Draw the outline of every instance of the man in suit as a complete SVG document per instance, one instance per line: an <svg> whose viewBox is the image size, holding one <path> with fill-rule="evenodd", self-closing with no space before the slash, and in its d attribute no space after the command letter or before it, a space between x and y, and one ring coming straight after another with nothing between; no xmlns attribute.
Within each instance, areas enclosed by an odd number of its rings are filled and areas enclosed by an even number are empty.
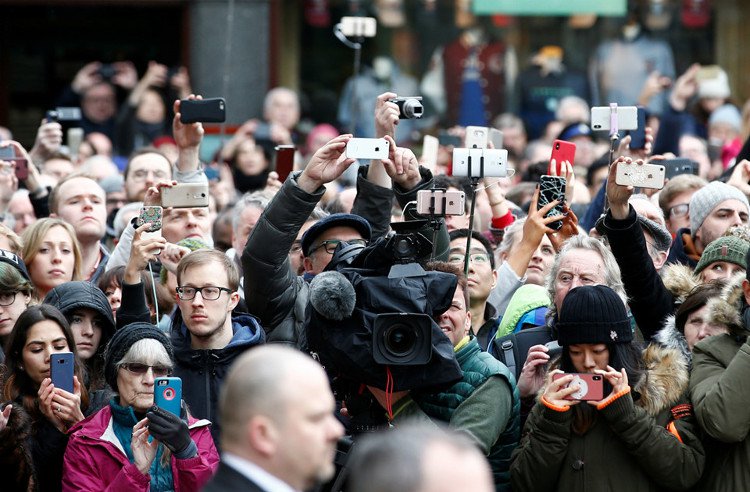
<svg viewBox="0 0 750 492"><path fill-rule="evenodd" d="M204 492L232 491L287 492L306 490L333 477L335 472L334 459L338 439L343 435L343 427L334 416L335 402L325 373L321 366L309 357L291 348L270 345L258 347L239 358L228 374L220 397L220 419L222 423L222 461L216 475L204 488Z"/></svg>

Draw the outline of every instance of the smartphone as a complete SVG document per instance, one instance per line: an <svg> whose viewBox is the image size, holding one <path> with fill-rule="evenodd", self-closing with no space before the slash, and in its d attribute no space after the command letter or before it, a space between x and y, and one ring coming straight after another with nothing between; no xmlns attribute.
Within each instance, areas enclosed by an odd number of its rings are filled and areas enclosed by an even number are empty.
<svg viewBox="0 0 750 492"><path fill-rule="evenodd" d="M450 134L447 130L441 130L438 135L438 141L441 146L445 146L460 147L462 143L460 136Z"/></svg>
<svg viewBox="0 0 750 492"><path fill-rule="evenodd" d="M387 140L383 138L353 138L348 141L346 148L346 157L351 158L365 160L380 160L387 159L389 154L389 144Z"/></svg>
<svg viewBox="0 0 750 492"><path fill-rule="evenodd" d="M141 233L141 238L161 237L162 231L161 233L163 210L161 206L143 206L140 211L137 221L138 228L139 227L147 223L151 226L145 231ZM159 254L160 250L155 250L154 253Z"/></svg>
<svg viewBox="0 0 750 492"><path fill-rule="evenodd" d="M172 413L180 418L181 411L182 389L182 380L178 377L160 377L154 379L154 404L160 408Z"/></svg>
<svg viewBox="0 0 750 492"><path fill-rule="evenodd" d="M15 160L15 148L10 145L9 145L5 147L0 147L0 160L10 161Z"/></svg>
<svg viewBox="0 0 750 492"><path fill-rule="evenodd" d="M423 137L422 154L422 164L431 171L434 172L437 165L439 146L439 139L431 135L426 135Z"/></svg>
<svg viewBox="0 0 750 492"><path fill-rule="evenodd" d="M630 148L637 150L644 149L646 145L646 113L645 108L638 106L637 109L637 129L628 131L628 135L631 137Z"/></svg>
<svg viewBox="0 0 750 492"><path fill-rule="evenodd" d="M83 141L84 137L84 130L81 128L76 127L67 129L67 145L72 156L77 156L79 151L80 146Z"/></svg>
<svg viewBox="0 0 750 492"><path fill-rule="evenodd" d="M482 149L486 148L489 140L489 128L476 126L467 126L465 136L465 148L473 149L474 148Z"/></svg>
<svg viewBox="0 0 750 492"><path fill-rule="evenodd" d="M341 18L339 26L342 34L348 37L365 37L370 38L376 36L377 26L377 20L372 17L346 16Z"/></svg>
<svg viewBox="0 0 750 492"><path fill-rule="evenodd" d="M637 106L617 106L616 122L618 131L627 130L634 130L638 128ZM609 131L611 128L611 109L608 105L601 107L591 107L591 128L595 131Z"/></svg>
<svg viewBox="0 0 750 492"><path fill-rule="evenodd" d="M702 66L696 71L695 77L696 81L701 82L718 78L721 72L721 68L717 65L705 65L707 66Z"/></svg>
<svg viewBox="0 0 750 492"><path fill-rule="evenodd" d="M50 355L50 375L52 383L56 388L60 388L72 394L74 390L73 376L74 374L74 356L72 352L66 352L64 353L55 353Z"/></svg>
<svg viewBox="0 0 750 492"><path fill-rule="evenodd" d="M574 379L565 387L578 386L579 390L566 397L567 400L594 401L601 401L604 397L604 384L603 376L597 374L583 373L572 373ZM561 373L553 374L553 380L557 380L570 374Z"/></svg>
<svg viewBox="0 0 750 492"><path fill-rule="evenodd" d="M271 128L269 123L262 122L257 125L255 130L253 133L253 137L256 141L261 140L266 140L271 141Z"/></svg>
<svg viewBox="0 0 750 492"><path fill-rule="evenodd" d="M503 149L503 132L502 132L496 128L490 128L490 142L492 142L492 146L498 149Z"/></svg>
<svg viewBox="0 0 750 492"><path fill-rule="evenodd" d="M628 164L620 162L617 169L616 176L616 184L626 186L630 186L643 188L660 189L664 187L665 173L665 166L660 164L644 164L640 165L635 163Z"/></svg>
<svg viewBox="0 0 750 492"><path fill-rule="evenodd" d="M224 98L211 98L202 100L194 99L183 99L180 103L180 121L185 124L189 123L204 122L224 122L226 119L226 104Z"/></svg>
<svg viewBox="0 0 750 492"><path fill-rule="evenodd" d="M209 195L208 188L208 183L180 183L170 188L163 188L161 191L161 205L165 208L169 207L180 208L208 207L208 199Z"/></svg>
<svg viewBox="0 0 750 492"><path fill-rule="evenodd" d="M565 177L546 175L540 176L540 191L537 206L537 210L558 199L559 203L550 210L544 217L562 215L564 214L563 206L565 201L566 181ZM564 223L560 220L547 225L554 230L559 230Z"/></svg>
<svg viewBox="0 0 750 492"><path fill-rule="evenodd" d="M554 159L556 163L556 173L559 177L562 173L562 163L566 161L570 162L573 166L575 157L576 149L575 143L559 140L554 140L550 160Z"/></svg>
<svg viewBox="0 0 750 492"><path fill-rule="evenodd" d="M504 149L458 148L453 148L452 173L453 176L462 176L475 178L492 177L508 177L508 172L507 165L508 151Z"/></svg>
<svg viewBox="0 0 750 492"><path fill-rule="evenodd" d="M430 216L456 216L465 215L465 195L464 191L435 189L433 190L420 190L417 194L417 213L421 215Z"/></svg>
<svg viewBox="0 0 750 492"><path fill-rule="evenodd" d="M80 121L82 118L82 113L80 107L57 107L56 109L47 111L45 115L45 118L48 123L51 122Z"/></svg>
<svg viewBox="0 0 750 492"><path fill-rule="evenodd" d="M273 167L272 169L279 175L279 181L284 182L294 169L294 160L296 149L295 145L280 145L275 147L275 151Z"/></svg>
<svg viewBox="0 0 750 492"><path fill-rule="evenodd" d="M698 163L686 158L679 158L675 159L670 159L657 161L659 165L663 165L665 168L665 179L671 179L678 175L685 174L689 174L698 175L699 169Z"/></svg>

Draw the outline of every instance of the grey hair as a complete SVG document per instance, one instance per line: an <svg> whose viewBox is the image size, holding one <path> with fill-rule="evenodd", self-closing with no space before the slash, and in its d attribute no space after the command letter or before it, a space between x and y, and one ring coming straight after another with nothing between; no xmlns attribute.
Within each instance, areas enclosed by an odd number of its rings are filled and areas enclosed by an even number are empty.
<svg viewBox="0 0 750 492"><path fill-rule="evenodd" d="M312 220L317 221L329 216L330 214L321 207L319 206L315 206L315 207L308 217L307 221L311 221Z"/></svg>
<svg viewBox="0 0 750 492"><path fill-rule="evenodd" d="M546 285L549 297L554 300L557 286L557 278L562 260L567 254L574 250L579 249L586 250L598 253L602 259L604 267L604 280L603 285L612 288L619 296L627 307L628 301L623 281L620 268L613 254L607 246L599 239L584 235L578 234L567 240L559 251L551 268L549 275L546 280ZM556 307L553 301L550 305L547 315L547 319L553 319L556 315Z"/></svg>
<svg viewBox="0 0 750 492"><path fill-rule="evenodd" d="M232 216L232 230L236 233L241 225L243 212L249 207L255 207L263 211L266 209L270 202L269 196L262 191L254 191L256 192L247 193L242 196L233 207Z"/></svg>
<svg viewBox="0 0 750 492"><path fill-rule="evenodd" d="M270 107L274 98L278 95L283 94L287 94L293 96L299 110L300 106L299 97L296 91L289 88L283 87L277 87L268 91L264 99L264 111L267 111Z"/></svg>
<svg viewBox="0 0 750 492"><path fill-rule="evenodd" d="M590 114L589 104L582 97L571 95L562 98L558 103L558 106L555 113L555 117L557 120L562 121L566 124L579 122L577 118L575 121L564 118L566 112L572 109L577 113L581 115L588 115ZM583 122L588 124L590 118L586 116Z"/></svg>
<svg viewBox="0 0 750 492"><path fill-rule="evenodd" d="M501 242L497 249L497 258L499 259L503 253L510 254L510 251L520 234L522 234L523 228L526 221L526 217L516 220L509 226L505 229L502 241Z"/></svg>
<svg viewBox="0 0 750 492"><path fill-rule="evenodd" d="M117 362L117 366L129 363L140 363L150 365L160 365L171 368L173 367L173 362L164 346L158 340L151 338L145 338L135 342L123 356L121 360Z"/></svg>
<svg viewBox="0 0 750 492"><path fill-rule="evenodd" d="M131 202L122 206L115 215L113 225L116 237L119 239L128 224L126 218L132 213L138 213L143 206L143 202Z"/></svg>
<svg viewBox="0 0 750 492"><path fill-rule="evenodd" d="M347 490L359 492L417 492L425 479L422 474L424 456L431 445L439 443L447 445L461 453L475 453L480 456L478 449L466 436L445 428L410 423L392 430L387 430L365 435L353 450L350 462L351 477L349 486Z"/></svg>
<svg viewBox="0 0 750 492"><path fill-rule="evenodd" d="M647 202L652 205L656 211L657 215L661 218L662 221L660 225L665 226L664 220L665 220L664 212L657 203L654 203L651 198L644 194L640 193L641 194L635 194L631 196L628 200L629 203L632 203L634 201L643 201Z"/></svg>

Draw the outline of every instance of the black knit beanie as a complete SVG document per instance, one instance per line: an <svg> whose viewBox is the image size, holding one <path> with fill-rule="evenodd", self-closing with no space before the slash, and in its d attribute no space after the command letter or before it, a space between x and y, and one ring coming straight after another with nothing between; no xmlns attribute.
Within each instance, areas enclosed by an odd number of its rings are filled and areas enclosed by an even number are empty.
<svg viewBox="0 0 750 492"><path fill-rule="evenodd" d="M164 332L152 324L141 322L135 322L127 325L117 331L107 345L104 356L105 358L105 380L115 392L117 389L117 364L125 355L134 343L142 339L151 338L160 342L165 348L170 358L174 360L173 347L171 341Z"/></svg>
<svg viewBox="0 0 750 492"><path fill-rule="evenodd" d="M576 344L599 344L626 343L632 341L633 334L624 303L618 294L610 288L602 285L583 286L572 289L567 294L561 307L556 326L558 331L558 341L560 345L565 346Z"/></svg>

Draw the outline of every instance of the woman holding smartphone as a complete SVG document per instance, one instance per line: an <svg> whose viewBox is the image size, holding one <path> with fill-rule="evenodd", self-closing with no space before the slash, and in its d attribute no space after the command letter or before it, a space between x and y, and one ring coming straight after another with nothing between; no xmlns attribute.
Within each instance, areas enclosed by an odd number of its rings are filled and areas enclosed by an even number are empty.
<svg viewBox="0 0 750 492"><path fill-rule="evenodd" d="M704 466L704 451L698 436L692 408L685 399L688 381L687 363L678 351L651 345L643 353L634 339L623 300L610 288L599 285L573 288L566 296L559 314L558 337L562 352L556 368L548 373L548 382L526 423L521 441L512 458L511 472L513 491L592 490L627 491L688 490L700 479Z"/></svg>
<svg viewBox="0 0 750 492"><path fill-rule="evenodd" d="M65 455L63 478L63 490L117 490L140 491L154 490L197 491L209 480L218 466L219 457L209 430L210 421L192 419L183 405L181 418L154 405L155 378L170 375L174 363L172 345L167 335L153 325L146 323L132 323L118 330L109 343L105 352L105 378L116 394L105 408L70 430L71 437Z"/></svg>
<svg viewBox="0 0 750 492"><path fill-rule="evenodd" d="M81 408L88 406L88 397L85 387L78 382L82 380L82 367L77 358L74 337L64 316L56 308L47 305L31 306L20 315L6 343L6 372L3 379L3 400L13 402L6 427L0 433L0 444L13 455L3 453L3 457L13 456L19 470L34 470L33 479L38 490L61 490L63 456L68 440L67 432L70 427L84 418ZM74 357L74 392L70 393L54 386L50 377L51 373L50 360L52 354L72 352ZM8 406L3 406L4 414Z"/></svg>

